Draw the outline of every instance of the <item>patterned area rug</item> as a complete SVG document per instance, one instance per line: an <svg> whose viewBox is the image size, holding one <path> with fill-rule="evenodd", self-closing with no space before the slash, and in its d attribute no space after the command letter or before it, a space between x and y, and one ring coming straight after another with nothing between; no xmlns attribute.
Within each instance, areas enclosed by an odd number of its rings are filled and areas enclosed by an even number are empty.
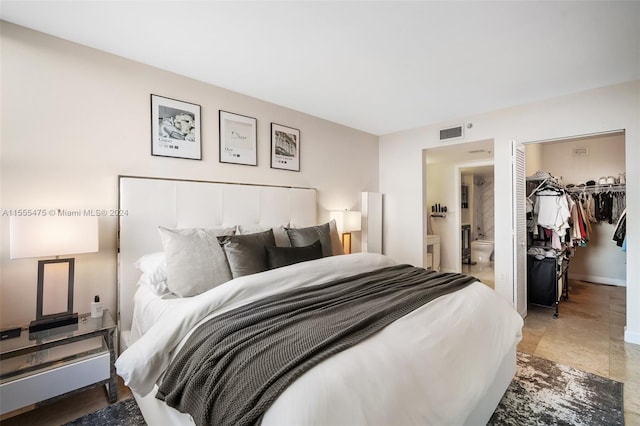
<svg viewBox="0 0 640 426"><path fill-rule="evenodd" d="M516 375L489 422L490 426L561 425L598 425L624 425L623 394L623 384L612 380L520 352L517 356L517 370ZM134 399L132 398L117 403L67 424L67 426L92 426L96 425L123 426L142 426L146 424Z"/></svg>
<svg viewBox="0 0 640 426"><path fill-rule="evenodd" d="M109 406L66 424L65 426L94 426L98 425L105 426L145 426L146 424L134 398L130 398L125 400L119 401Z"/></svg>
<svg viewBox="0 0 640 426"><path fill-rule="evenodd" d="M612 380L527 354L518 352L516 375L489 422L489 425L613 425L624 425L623 392L623 384Z"/></svg>

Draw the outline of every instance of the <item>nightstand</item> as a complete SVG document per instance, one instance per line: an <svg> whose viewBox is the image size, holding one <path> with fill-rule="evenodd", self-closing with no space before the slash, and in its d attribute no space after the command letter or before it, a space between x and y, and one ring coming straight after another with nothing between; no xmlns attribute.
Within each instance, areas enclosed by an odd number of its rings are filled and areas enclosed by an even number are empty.
<svg viewBox="0 0 640 426"><path fill-rule="evenodd" d="M117 378L115 366L114 336L116 325L108 310L104 309L102 318L91 318L89 313L80 315L78 324L56 328L29 334L25 327L19 337L0 341L0 415L27 406L35 404L41 405L102 384L106 385L109 403L117 401Z"/></svg>
<svg viewBox="0 0 640 426"><path fill-rule="evenodd" d="M440 272L440 235L426 235L426 250L425 254L424 265L425 269Z"/></svg>

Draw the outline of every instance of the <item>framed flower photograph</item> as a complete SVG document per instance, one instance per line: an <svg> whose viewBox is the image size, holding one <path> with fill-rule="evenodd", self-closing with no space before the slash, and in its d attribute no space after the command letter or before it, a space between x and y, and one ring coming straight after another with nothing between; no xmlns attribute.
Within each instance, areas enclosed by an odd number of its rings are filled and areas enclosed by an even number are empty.
<svg viewBox="0 0 640 426"><path fill-rule="evenodd" d="M201 122L200 105L193 104L151 94L151 125L152 129L151 154L157 156L201 160Z"/></svg>
<svg viewBox="0 0 640 426"><path fill-rule="evenodd" d="M275 123L271 123L271 168L295 171L300 171L300 130L281 125Z"/></svg>
<svg viewBox="0 0 640 426"><path fill-rule="evenodd" d="M220 110L219 113L219 149L220 154L219 161L222 163L230 163L257 166L257 120L254 118Z"/></svg>

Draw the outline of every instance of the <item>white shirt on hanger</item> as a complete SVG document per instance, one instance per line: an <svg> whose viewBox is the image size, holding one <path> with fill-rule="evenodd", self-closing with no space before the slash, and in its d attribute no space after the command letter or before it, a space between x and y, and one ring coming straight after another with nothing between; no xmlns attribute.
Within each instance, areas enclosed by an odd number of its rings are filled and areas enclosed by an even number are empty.
<svg viewBox="0 0 640 426"><path fill-rule="evenodd" d="M541 191L536 194L537 196L538 211L538 224L545 228L555 230L559 237L563 238L567 229L569 228L568 220L571 214L569 208L566 195L557 193L556 191Z"/></svg>

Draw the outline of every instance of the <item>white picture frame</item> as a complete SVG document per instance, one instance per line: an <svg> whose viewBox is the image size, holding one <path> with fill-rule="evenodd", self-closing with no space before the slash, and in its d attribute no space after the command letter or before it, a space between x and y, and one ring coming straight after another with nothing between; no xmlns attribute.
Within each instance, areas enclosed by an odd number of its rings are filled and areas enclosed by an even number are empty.
<svg viewBox="0 0 640 426"><path fill-rule="evenodd" d="M222 163L228 163L255 166L257 166L257 119L255 118L220 110L219 111L219 161Z"/></svg>

